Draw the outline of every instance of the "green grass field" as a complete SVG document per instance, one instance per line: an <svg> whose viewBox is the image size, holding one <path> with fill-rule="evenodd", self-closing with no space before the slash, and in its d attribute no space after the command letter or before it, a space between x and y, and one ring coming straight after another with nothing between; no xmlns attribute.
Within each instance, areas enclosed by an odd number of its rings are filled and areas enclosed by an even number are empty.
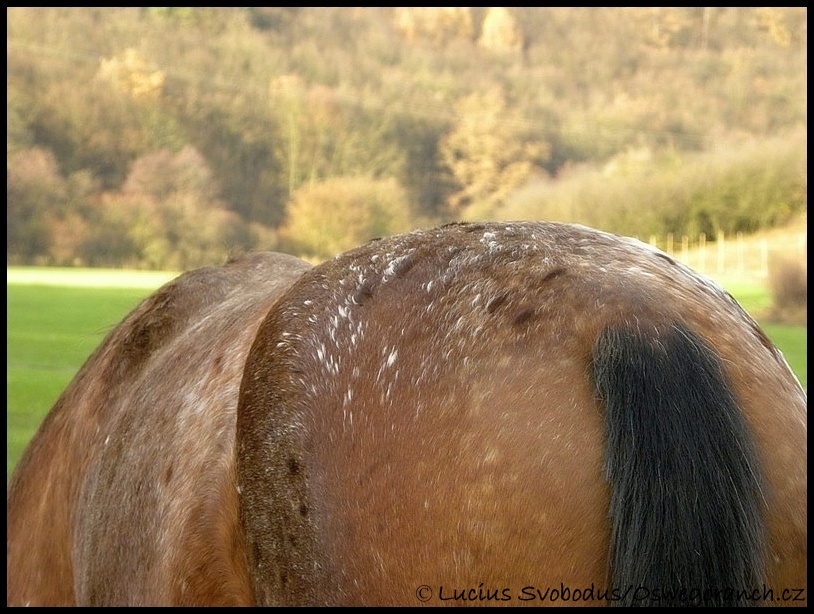
<svg viewBox="0 0 814 614"><path fill-rule="evenodd" d="M52 405L86 359L113 327L144 298L173 275L138 272L16 269L9 267L7 289L7 479L25 446ZM781 349L803 385L807 386L807 327L766 324L763 328ZM727 287L749 312L758 313L770 305L770 299L766 290L755 284Z"/></svg>

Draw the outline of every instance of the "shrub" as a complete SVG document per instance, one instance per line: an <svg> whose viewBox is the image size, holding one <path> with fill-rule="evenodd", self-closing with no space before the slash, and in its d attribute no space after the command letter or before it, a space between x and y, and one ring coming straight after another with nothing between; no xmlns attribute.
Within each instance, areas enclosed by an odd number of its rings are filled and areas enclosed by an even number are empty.
<svg viewBox="0 0 814 614"><path fill-rule="evenodd" d="M410 226L409 210L406 193L395 179L372 179L364 177L335 177L314 185L300 188L288 206L286 221L280 231L281 248L306 259L317 261L324 260L373 238L380 237L408 230Z"/></svg>
<svg viewBox="0 0 814 614"><path fill-rule="evenodd" d="M769 282L773 299L772 312L771 316L773 320L806 325L807 317L807 265L804 258L793 258L789 256L774 254L769 262Z"/></svg>

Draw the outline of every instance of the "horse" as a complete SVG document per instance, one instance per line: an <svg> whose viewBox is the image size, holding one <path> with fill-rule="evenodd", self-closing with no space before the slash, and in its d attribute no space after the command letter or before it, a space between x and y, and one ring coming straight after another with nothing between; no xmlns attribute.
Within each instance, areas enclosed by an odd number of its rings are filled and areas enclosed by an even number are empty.
<svg viewBox="0 0 814 614"><path fill-rule="evenodd" d="M218 267L208 267L181 275L146 299L115 328L89 358L55 404L24 453L7 487L7 601L8 605L175 604L247 605L252 602L237 520L237 502L232 469L236 402L243 362L262 318L287 286L310 265L294 257L275 253L256 253Z"/></svg>
<svg viewBox="0 0 814 614"><path fill-rule="evenodd" d="M178 308L189 316L175 328L166 323L159 300L150 299L116 329L56 404L8 486L8 603L104 605L806 605L806 395L776 347L726 291L662 253L634 240L575 225L540 222L455 223L375 240L312 268L298 262L267 290L261 276L229 282L229 297ZM126 340L147 337L130 356Z"/></svg>

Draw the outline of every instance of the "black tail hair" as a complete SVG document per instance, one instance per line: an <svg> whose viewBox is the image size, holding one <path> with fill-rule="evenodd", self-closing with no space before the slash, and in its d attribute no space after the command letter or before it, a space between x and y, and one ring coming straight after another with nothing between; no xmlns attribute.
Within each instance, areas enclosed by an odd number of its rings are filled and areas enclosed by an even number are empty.
<svg viewBox="0 0 814 614"><path fill-rule="evenodd" d="M605 406L606 444L605 473L611 488L610 510L611 528L609 567L613 605L751 605L742 593L763 586L762 564L765 542L761 478L757 454L750 432L722 370L720 358L694 332L676 324L665 333L645 333L622 327L606 328L593 349L593 379L599 396Z"/></svg>

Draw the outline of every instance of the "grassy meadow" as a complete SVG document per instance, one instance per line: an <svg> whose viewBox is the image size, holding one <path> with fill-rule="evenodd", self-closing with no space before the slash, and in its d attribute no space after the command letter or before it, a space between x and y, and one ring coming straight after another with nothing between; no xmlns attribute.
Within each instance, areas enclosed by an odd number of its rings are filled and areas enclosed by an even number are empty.
<svg viewBox="0 0 814 614"><path fill-rule="evenodd" d="M171 273L69 269L7 268L7 478L11 473L25 446L50 408L87 358L111 329L144 298L164 282L175 276Z"/></svg>
<svg viewBox="0 0 814 614"><path fill-rule="evenodd" d="M7 479L25 446L52 405L86 359L113 327L144 298L160 285L175 275L171 273L8 268L7 291ZM807 387L807 327L765 324L764 329L781 349L803 385ZM757 283L734 283L724 284L750 313L760 314L771 302L767 289Z"/></svg>

